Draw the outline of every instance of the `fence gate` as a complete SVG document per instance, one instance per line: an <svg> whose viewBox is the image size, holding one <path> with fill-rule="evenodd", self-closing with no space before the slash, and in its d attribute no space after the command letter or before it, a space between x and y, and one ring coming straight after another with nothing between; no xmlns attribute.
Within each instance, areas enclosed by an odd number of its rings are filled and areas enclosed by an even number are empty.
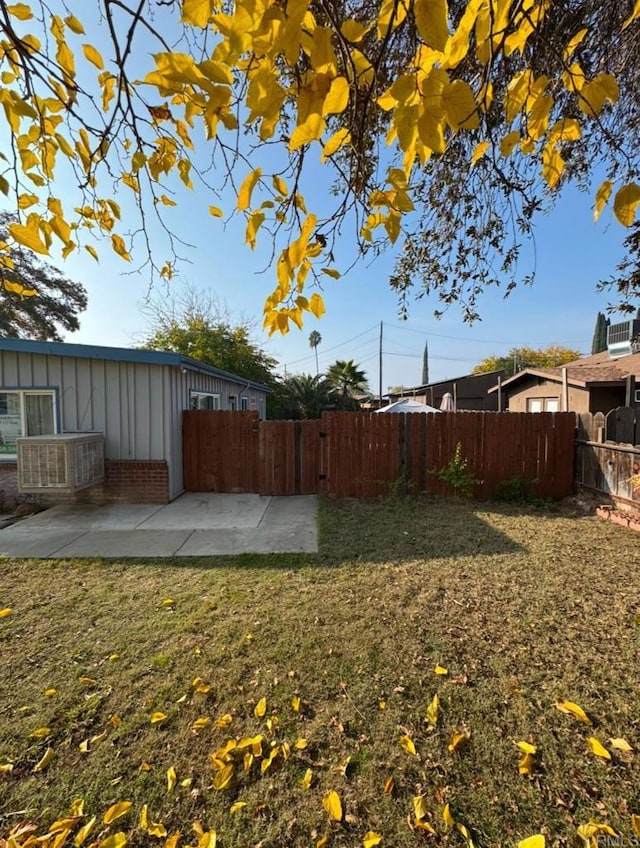
<svg viewBox="0 0 640 848"><path fill-rule="evenodd" d="M246 493L258 492L259 472L259 421L257 412L205 411L183 411L183 465L185 490L193 492L213 492Z"/></svg>

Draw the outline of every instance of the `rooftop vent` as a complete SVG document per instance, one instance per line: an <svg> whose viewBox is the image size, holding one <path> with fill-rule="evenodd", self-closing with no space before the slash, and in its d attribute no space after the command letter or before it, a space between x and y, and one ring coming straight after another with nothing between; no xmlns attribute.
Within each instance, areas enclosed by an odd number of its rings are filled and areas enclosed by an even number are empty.
<svg viewBox="0 0 640 848"><path fill-rule="evenodd" d="M25 494L42 493L72 493L100 482L104 479L104 436L100 433L76 433L18 438L17 445L18 486L20 492Z"/></svg>
<svg viewBox="0 0 640 848"><path fill-rule="evenodd" d="M631 319L626 321L609 326L607 334L607 346L608 352L611 357L618 357L640 352L640 320Z"/></svg>

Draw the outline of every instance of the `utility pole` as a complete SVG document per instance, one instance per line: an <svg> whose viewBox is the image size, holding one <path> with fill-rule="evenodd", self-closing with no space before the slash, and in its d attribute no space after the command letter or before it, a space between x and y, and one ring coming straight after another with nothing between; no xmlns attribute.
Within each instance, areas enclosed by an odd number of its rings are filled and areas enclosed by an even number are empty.
<svg viewBox="0 0 640 848"><path fill-rule="evenodd" d="M383 323L381 320L380 325L379 350L379 399L380 409L382 406L382 394L383 376L382 372L383 356L382 343L383 345Z"/></svg>

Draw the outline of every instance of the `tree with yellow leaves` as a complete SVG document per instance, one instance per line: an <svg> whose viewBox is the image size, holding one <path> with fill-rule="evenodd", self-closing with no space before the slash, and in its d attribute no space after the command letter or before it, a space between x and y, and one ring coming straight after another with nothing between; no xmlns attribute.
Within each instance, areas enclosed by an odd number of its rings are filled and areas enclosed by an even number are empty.
<svg viewBox="0 0 640 848"><path fill-rule="evenodd" d="M404 249L392 285L405 296L417 271L445 303L460 300L467 319L477 318L476 297L484 287L502 279L513 286L520 238L529 233L534 215L571 178L587 186L593 173L604 173L592 192L596 217L610 201L621 225L632 225L640 200L637 63L630 59L639 53L640 0L612 4L599 0L415 0L234 0L101 0L82 9L80 21L61 0L0 3L0 96L10 142L0 175L0 191L20 216L0 250L0 263L10 270L12 243L46 256L57 244L63 256L84 249L97 259L103 240L126 261L143 251L141 262L164 279L173 276L179 251L170 228L164 225L170 254L161 258L148 222L153 214L163 223L163 209L181 203L181 192L198 185L209 193L208 213L216 219L235 212L246 218L246 241L253 249L260 238L273 245L274 289L266 298L264 322L270 333L302 325L307 311L319 317L325 310L317 282L340 276L334 261L335 242L345 221L353 225L360 251L379 250L404 238ZM332 173L335 207L321 214L303 188L318 159ZM124 228L119 193L132 191L139 226ZM233 190L233 209L214 202L222 185ZM221 185L209 185L210 172L218 174Z"/></svg>

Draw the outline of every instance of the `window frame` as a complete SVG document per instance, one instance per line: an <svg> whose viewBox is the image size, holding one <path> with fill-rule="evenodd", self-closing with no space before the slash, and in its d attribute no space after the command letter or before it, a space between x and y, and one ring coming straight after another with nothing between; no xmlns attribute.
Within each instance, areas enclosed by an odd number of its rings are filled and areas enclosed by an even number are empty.
<svg viewBox="0 0 640 848"><path fill-rule="evenodd" d="M249 397L245 395L240 395L240 411L250 411L250 404Z"/></svg>
<svg viewBox="0 0 640 848"><path fill-rule="evenodd" d="M550 412L552 413L560 411L560 398L556 397L549 397L542 396L538 397L527 397L527 413L537 414L545 412ZM549 401L557 405L557 409L550 410L547 408ZM539 403L542 408L535 410L531 409L532 403Z"/></svg>
<svg viewBox="0 0 640 848"><path fill-rule="evenodd" d="M12 386L0 386L0 394L15 394L19 395L20 410L20 426L21 434L18 438L29 437L24 431L26 426L26 406L25 397L28 395L46 395L52 397L52 413L54 432L51 434L42 434L43 436L60 434L61 430L59 395L59 391L58 387L45 386L41 387L31 387L27 388ZM15 462L17 459L17 450L16 453L0 453L0 462Z"/></svg>
<svg viewBox="0 0 640 848"><path fill-rule="evenodd" d="M193 411L220 411L222 408L222 401L220 393L197 390L190 390L189 408ZM213 398L213 406L211 410L204 409L199 406L193 407L192 404L195 399L201 399L204 398Z"/></svg>

